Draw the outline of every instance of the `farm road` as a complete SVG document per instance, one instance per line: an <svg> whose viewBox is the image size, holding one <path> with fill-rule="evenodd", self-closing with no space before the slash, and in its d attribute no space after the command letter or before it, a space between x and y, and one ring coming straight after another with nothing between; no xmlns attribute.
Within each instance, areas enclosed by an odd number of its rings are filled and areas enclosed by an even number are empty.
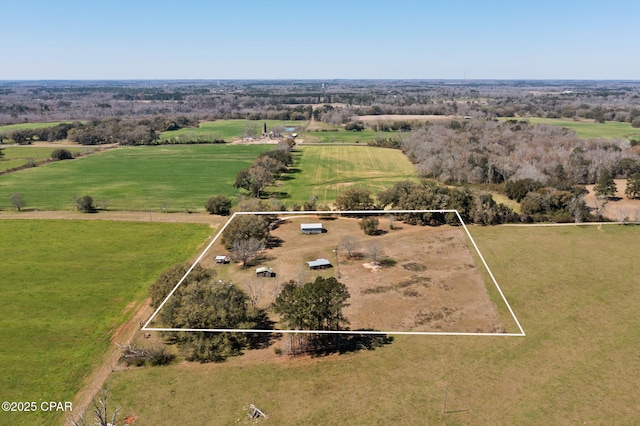
<svg viewBox="0 0 640 426"><path fill-rule="evenodd" d="M210 225L210 227L219 227L227 221L229 217L223 217L206 213L172 213L121 211L105 211L97 213L85 213L70 211L30 211L16 212L0 211L0 220L5 219L26 219L33 220L37 219L54 220L102 220L121 221L144 222L175 223L205 223Z"/></svg>

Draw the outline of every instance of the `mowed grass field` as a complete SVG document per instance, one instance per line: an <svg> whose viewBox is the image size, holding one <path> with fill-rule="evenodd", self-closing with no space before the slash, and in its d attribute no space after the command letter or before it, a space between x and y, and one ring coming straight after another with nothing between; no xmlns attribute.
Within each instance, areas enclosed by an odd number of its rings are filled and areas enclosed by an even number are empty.
<svg viewBox="0 0 640 426"><path fill-rule="evenodd" d="M50 147L16 146L2 148L0 144L0 150L1 148L5 156L0 161L0 171L6 170L24 165L29 160L33 160L37 162L50 159L52 152L59 147ZM64 147L68 150L75 154L82 152L86 150L90 150L90 147L82 147L74 148Z"/></svg>
<svg viewBox="0 0 640 426"><path fill-rule="evenodd" d="M574 130L579 137L584 138L604 138L608 139L613 138L640 139L640 129L632 127L630 123L612 122L598 123L594 121L577 121L562 119L555 119L531 117L525 119L533 124L546 124L564 127ZM507 119L521 119L512 117Z"/></svg>
<svg viewBox="0 0 640 426"><path fill-rule="evenodd" d="M116 328L134 315L133 307L147 296L147 289L163 269L175 263L185 261L194 255L212 231L207 225L90 221L0 220L0 258L3 264L0 279L0 293L2 300L0 316L0 401L59 401L71 401L80 388L83 379L100 361ZM15 425L56 424L61 415L39 413L0 413L0 424Z"/></svg>
<svg viewBox="0 0 640 426"><path fill-rule="evenodd" d="M286 201L287 205L302 204L315 196L320 204L332 203L341 191L351 186L357 186L370 189L374 193L393 185L397 181L415 178L416 174L415 168L401 151L392 149L363 146L341 146L328 145L324 146L302 146L295 154L294 168L297 172L287 174L276 189L290 194Z"/></svg>
<svg viewBox="0 0 640 426"><path fill-rule="evenodd" d="M528 424L635 424L638 418L640 395L640 330L637 313L640 308L640 264L636 261L640 242L640 227L611 226L525 227L472 227L471 231L524 328L527 337L396 336L394 342L377 350L315 358L274 358L269 361L253 361L250 355L219 364L204 365L184 363L168 367L135 369L112 374L109 383L114 402L122 406L122 415L138 415L137 424L237 424L247 418L244 409L253 403L269 415L269 424L332 424L351 425L374 424ZM443 406L447 392L446 413Z"/></svg>
<svg viewBox="0 0 640 426"><path fill-rule="evenodd" d="M12 131L16 130L31 129L36 129L40 128L53 127L63 123L71 123L68 121L60 121L58 122L44 122L24 123L5 125L0 126L0 133Z"/></svg>
<svg viewBox="0 0 640 426"><path fill-rule="evenodd" d="M304 143L324 143L349 144L360 143L365 144L369 142L374 142L377 138L381 138L385 139L394 136L394 132L376 132L368 128L361 131L347 131L342 128L337 131L315 131L303 132L300 136L304 141Z"/></svg>
<svg viewBox="0 0 640 426"><path fill-rule="evenodd" d="M258 120L218 120L212 121L202 122L198 128L186 128L173 131L162 132L159 139L163 140L167 140L175 138L181 138L185 139L192 138L209 140L218 139L223 139L228 142L242 138L248 125L255 126L261 135L263 123L267 123L267 131L276 126L292 127L305 126L309 122L303 121Z"/></svg>
<svg viewBox="0 0 640 426"><path fill-rule="evenodd" d="M219 193L230 196L239 194L233 187L238 170L249 166L261 152L272 149L273 145L232 146L224 145L188 145L184 146L154 146L118 148L79 159L62 161L6 175L0 177L0 209L12 208L9 201L10 193L21 192L27 204L26 208L45 210L65 210L74 209L74 196L91 195L99 208L102 201L106 202L109 209L120 210L159 210L182 211L186 209L203 211L207 198Z"/></svg>

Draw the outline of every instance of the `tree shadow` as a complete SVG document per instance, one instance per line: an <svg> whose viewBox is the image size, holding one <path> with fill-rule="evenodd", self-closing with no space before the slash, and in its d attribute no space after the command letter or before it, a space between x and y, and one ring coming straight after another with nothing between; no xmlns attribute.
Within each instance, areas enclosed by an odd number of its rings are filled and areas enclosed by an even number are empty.
<svg viewBox="0 0 640 426"><path fill-rule="evenodd" d="M264 349L269 347L275 340L275 335L272 333L248 333L247 334L249 342L249 349ZM255 329L268 330L273 330L275 325L274 321L270 320L266 312L261 309L257 317L255 318L256 322Z"/></svg>
<svg viewBox="0 0 640 426"><path fill-rule="evenodd" d="M394 341L394 337L383 334L333 334L331 335L320 335L313 339L310 352L312 356L324 356L337 353L341 354L357 352L363 350L372 350L390 344ZM369 330L361 329L355 331L361 331L366 332L375 330Z"/></svg>
<svg viewBox="0 0 640 426"><path fill-rule="evenodd" d="M266 248L274 248L281 247L284 241L280 238L271 235L267 238L266 245L265 243Z"/></svg>
<svg viewBox="0 0 640 426"><path fill-rule="evenodd" d="M260 198L263 199L285 199L290 198L290 194L285 191L270 191L262 190Z"/></svg>

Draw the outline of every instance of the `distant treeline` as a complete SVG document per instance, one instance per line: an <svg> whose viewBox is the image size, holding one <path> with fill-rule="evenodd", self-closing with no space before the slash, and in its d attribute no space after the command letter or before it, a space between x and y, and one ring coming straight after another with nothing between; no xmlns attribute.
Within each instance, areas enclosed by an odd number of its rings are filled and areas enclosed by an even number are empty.
<svg viewBox="0 0 640 426"><path fill-rule="evenodd" d="M353 116L390 114L467 116L479 119L492 119L498 117L534 117L580 119L626 122L640 128L640 83L619 81L600 82L596 81L412 81L341 80L337 81L199 81L91 82L40 83L36 82L0 82L0 124L78 119L151 117L155 115L196 117L203 120L236 119L312 120L345 125Z"/></svg>
<svg viewBox="0 0 640 426"><path fill-rule="evenodd" d="M14 130L0 134L0 141L7 143L28 144L38 141L44 141L53 142L67 139L85 145L117 144L124 145L146 145L158 143L159 133L169 130L175 130L185 127L195 127L199 125L197 120L185 117L167 118L158 116L151 119L126 120L117 118L101 119L92 119L85 123L77 121L70 123L63 123L50 127Z"/></svg>

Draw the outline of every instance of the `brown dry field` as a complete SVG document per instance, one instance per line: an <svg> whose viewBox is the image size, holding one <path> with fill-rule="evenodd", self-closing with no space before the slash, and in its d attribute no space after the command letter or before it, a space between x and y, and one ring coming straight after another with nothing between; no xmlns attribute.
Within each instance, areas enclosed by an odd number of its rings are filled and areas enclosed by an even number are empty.
<svg viewBox="0 0 640 426"><path fill-rule="evenodd" d="M271 234L283 241L279 247L265 249L258 263L244 270L240 264L215 265L214 256L228 253L217 241L202 261L203 266L216 268L219 278L240 284L257 302L258 306L265 308L274 301L282 283L292 280L306 282L311 281L317 276L335 276L346 285L350 294L349 305L344 311L352 329L370 329L387 331L501 332L504 327L499 323L495 305L490 301L482 274L475 264L463 227L423 227L398 223L396 230L390 230L387 219L380 217L380 227L386 234L368 237L360 230L357 218L320 219L314 216L284 216L284 222ZM345 250L334 251L345 235L354 236L360 243L359 252L364 256L372 243L378 244L383 250L385 256L396 261L395 265L373 270L366 258L348 258ZM300 232L300 223L323 223L327 233L306 236ZM327 258L334 267L321 271L310 271L304 263L317 258ZM274 278L256 278L255 271L256 266L269 266L278 275Z"/></svg>
<svg viewBox="0 0 640 426"><path fill-rule="evenodd" d="M632 220L636 214L640 217L640 200L635 200L627 198L624 193L626 189L627 179L614 179L617 189L616 196L617 200L611 200L606 203L602 212L603 216L612 220L617 220L620 213ZM585 201L588 206L595 209L599 206L594 193L593 190L594 185L586 185L586 187L589 192L585 197Z"/></svg>

